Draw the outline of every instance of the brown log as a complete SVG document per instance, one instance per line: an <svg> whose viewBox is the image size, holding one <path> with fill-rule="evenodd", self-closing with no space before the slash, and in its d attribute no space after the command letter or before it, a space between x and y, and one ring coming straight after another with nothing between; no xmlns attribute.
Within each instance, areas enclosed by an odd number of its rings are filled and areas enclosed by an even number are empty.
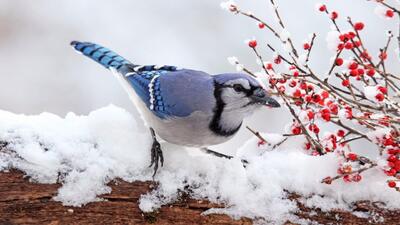
<svg viewBox="0 0 400 225"><path fill-rule="evenodd" d="M141 194L145 194L150 190L151 182L136 182L130 183L120 180L110 183L112 189L112 193L101 196L107 201L96 202L90 203L82 207L72 207L64 206L59 202L53 201L52 198L57 194L58 184L41 184L29 182L29 178L24 178L23 173L16 171L10 171L12 172L0 173L0 224L113 224L152 224L159 225L164 224L185 225L192 224L247 225L253 223L248 219L234 220L228 216L216 214L204 216L200 214L209 208L217 206L204 201L199 201L190 199L183 196L181 200L154 213L143 214L138 207L138 201Z"/></svg>
<svg viewBox="0 0 400 225"><path fill-rule="evenodd" d="M59 184L43 184L33 183L20 172L14 170L10 172L0 172L0 224L106 224L152 224L159 225L163 224L186 225L194 224L243 225L253 224L250 219L245 218L234 220L228 216L215 214L206 216L200 214L209 208L220 206L204 201L193 200L183 193L178 202L162 207L158 212L143 214L138 207L138 200L141 195L151 190L152 182L136 182L130 183L119 180L110 183L112 193L101 196L105 201L90 203L82 207L74 207L64 206L60 203L51 199L56 195ZM354 205L354 211L371 212L375 214L374 218L359 218L347 212L336 210L329 212L322 212L318 209L309 209L298 203L300 210L297 214L299 217L312 220L322 224L366 224L370 223L399 224L400 212L384 210L379 205L368 202L360 202ZM299 196L292 194L291 199L296 200Z"/></svg>

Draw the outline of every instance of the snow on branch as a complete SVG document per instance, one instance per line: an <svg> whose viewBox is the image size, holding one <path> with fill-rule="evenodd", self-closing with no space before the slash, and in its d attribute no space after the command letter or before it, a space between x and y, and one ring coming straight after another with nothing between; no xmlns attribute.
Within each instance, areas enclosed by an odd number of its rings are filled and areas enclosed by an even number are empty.
<svg viewBox="0 0 400 225"><path fill-rule="evenodd" d="M309 66L309 61L319 59L312 59L311 54L318 34L312 34L308 41L304 42L301 49L294 46L292 38L280 14L279 9L274 0L270 0L278 25L282 31L278 32L272 24L268 24L254 14L243 11L237 4L229 8L234 14L244 16L257 21L260 29L267 28L284 46L284 54L268 43L258 44L255 39L249 44L258 61L262 62L262 72L256 73L261 81L266 81L265 86L270 89L271 93L278 96L288 109L294 119L286 136L300 136L305 138L303 149L310 154L316 156L332 153L338 155L341 159L338 165L337 175L328 176L321 181L330 185L334 180L343 179L345 183L360 182L362 178L362 173L374 168L381 172L381 176L386 176L388 186L400 191L396 184L400 181L400 139L399 126L400 122L399 85L400 76L387 70L386 63L388 56L388 51L394 51L392 43L393 32L389 31L387 37L383 42L379 51L379 55L375 57L370 54L364 40L363 33L364 27L368 25L361 21L353 21L351 17L343 17L339 12L329 9L327 5L321 4L316 5L317 11L326 15L332 24L332 30L327 35L328 47L335 51L332 62L326 74L318 74ZM381 16L388 19L394 19L394 16L400 17L400 11L385 1L375 1L378 9L374 10ZM370 151L377 149L377 157L369 158L365 155L356 153L352 150L355 142L361 140L370 142ZM264 57L259 52L260 46L265 46L273 53L272 63L264 61ZM349 26L343 28L336 23L340 19L345 20ZM274 67L280 64L286 64L288 69L279 71ZM248 71L243 64L244 71ZM290 137L284 141L291 141Z"/></svg>

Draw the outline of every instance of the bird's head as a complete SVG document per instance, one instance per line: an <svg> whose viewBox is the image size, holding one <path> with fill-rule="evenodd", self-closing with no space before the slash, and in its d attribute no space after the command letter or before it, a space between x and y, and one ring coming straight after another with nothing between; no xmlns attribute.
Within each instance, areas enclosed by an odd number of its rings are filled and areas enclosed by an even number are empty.
<svg viewBox="0 0 400 225"><path fill-rule="evenodd" d="M245 74L235 73L231 73L229 74L221 74L215 76L215 91L214 95L219 103L224 105L224 111L227 112L233 111L242 112L246 114L253 112L254 110L263 106L272 107L280 107L280 104L274 99L270 95L261 85L257 80L250 76Z"/></svg>
<svg viewBox="0 0 400 225"><path fill-rule="evenodd" d="M216 100L216 106L214 109L214 115L209 127L216 134L222 136L233 136L241 127L243 119L262 106L275 107L280 107L280 104L265 91L257 80L247 75L238 73L232 73L230 74L222 74L214 76L214 83L215 87L214 92L214 96Z"/></svg>

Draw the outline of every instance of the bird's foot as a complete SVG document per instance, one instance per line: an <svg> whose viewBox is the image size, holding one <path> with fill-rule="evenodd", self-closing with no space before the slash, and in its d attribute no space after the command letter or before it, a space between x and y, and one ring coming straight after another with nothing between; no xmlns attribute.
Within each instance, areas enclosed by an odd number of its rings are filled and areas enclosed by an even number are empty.
<svg viewBox="0 0 400 225"><path fill-rule="evenodd" d="M153 136L153 142L151 150L151 163L149 167L153 167L154 169L153 176L152 174L153 181L159 166L159 162L160 163L162 167L164 162L163 154L162 152L160 143L156 139L154 130L151 127L152 138Z"/></svg>
<svg viewBox="0 0 400 225"><path fill-rule="evenodd" d="M211 150L207 148L202 148L202 151L208 154L209 154L222 158L231 159L235 157L228 155L227 155ZM242 162L244 167L246 167L246 166L249 162L247 160L243 159L241 159L241 163Z"/></svg>

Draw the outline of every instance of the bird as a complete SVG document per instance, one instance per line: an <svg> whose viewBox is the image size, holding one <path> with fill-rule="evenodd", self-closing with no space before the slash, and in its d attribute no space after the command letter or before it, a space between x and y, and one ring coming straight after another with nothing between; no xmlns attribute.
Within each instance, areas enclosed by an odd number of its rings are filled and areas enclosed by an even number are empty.
<svg viewBox="0 0 400 225"><path fill-rule="evenodd" d="M139 65L132 63L116 53L98 44L87 42L72 41L71 45L77 52L86 56L112 71L127 92L145 123L149 127L153 142L151 149L150 167L153 167L153 180L160 165L163 166L164 160L159 138L167 142L183 146L198 148L206 152L220 157L231 158L233 157L209 149L209 146L223 143L234 137L242 126L244 118L249 116L256 110L263 106L274 107L280 107L279 103L266 91L258 80L244 73L226 73L211 75L205 72L191 69L179 68L175 66L161 65Z"/></svg>

